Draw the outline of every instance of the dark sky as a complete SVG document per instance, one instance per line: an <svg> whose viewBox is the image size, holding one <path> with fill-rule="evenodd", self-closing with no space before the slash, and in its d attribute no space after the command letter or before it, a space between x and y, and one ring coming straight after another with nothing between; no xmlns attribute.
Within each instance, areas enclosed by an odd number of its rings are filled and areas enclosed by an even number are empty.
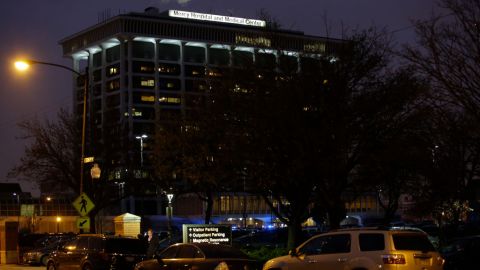
<svg viewBox="0 0 480 270"><path fill-rule="evenodd" d="M18 179L7 179L6 174L19 160L22 155L26 142L15 138L22 134L15 124L23 120L35 118L43 119L48 118L54 119L56 113L61 107L70 108L72 102L71 87L71 74L67 71L47 66L36 66L30 69L28 75L20 75L12 69L13 59L24 56L31 59L62 64L69 66L71 61L62 57L62 51L58 41L85 28L97 23L102 14L115 14L133 11L140 12L150 6L157 7L161 11L169 9L176 9L248 18L258 18L259 10L264 9L286 29L303 31L308 35L326 36L325 20L330 25L329 36L339 37L341 27L364 29L373 26L381 28L385 27L391 31L408 27L412 20L427 19L437 9L435 0L259 0L244 0L240 1L222 0L89 0L76 1L56 0L1 0L0 5L0 32L2 36L0 46L0 182L14 182ZM396 33L394 37L397 43L413 42L414 38L413 29L408 29ZM28 183L20 182L24 189L38 196L38 191Z"/></svg>

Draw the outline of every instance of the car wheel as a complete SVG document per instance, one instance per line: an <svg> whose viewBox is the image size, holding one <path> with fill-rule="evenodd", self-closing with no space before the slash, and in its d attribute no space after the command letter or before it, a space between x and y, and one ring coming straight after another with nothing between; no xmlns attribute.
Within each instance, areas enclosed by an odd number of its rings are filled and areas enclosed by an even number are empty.
<svg viewBox="0 0 480 270"><path fill-rule="evenodd" d="M93 270L93 267L89 264L85 264L82 269L83 270Z"/></svg>
<svg viewBox="0 0 480 270"><path fill-rule="evenodd" d="M53 262L49 263L47 266L47 270L56 270L56 268Z"/></svg>
<svg viewBox="0 0 480 270"><path fill-rule="evenodd" d="M48 261L48 255L45 255L41 257L40 261L41 265L46 266Z"/></svg>

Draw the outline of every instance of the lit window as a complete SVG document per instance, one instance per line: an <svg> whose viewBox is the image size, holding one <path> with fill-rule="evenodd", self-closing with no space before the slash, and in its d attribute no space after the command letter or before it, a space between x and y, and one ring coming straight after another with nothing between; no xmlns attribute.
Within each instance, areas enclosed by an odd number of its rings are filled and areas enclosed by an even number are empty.
<svg viewBox="0 0 480 270"><path fill-rule="evenodd" d="M117 67L110 67L109 70L109 75L115 75L119 73L119 68Z"/></svg>
<svg viewBox="0 0 480 270"><path fill-rule="evenodd" d="M120 87L120 82L117 78L116 80L114 80L107 82L107 89L112 91L114 90L118 90Z"/></svg>
<svg viewBox="0 0 480 270"><path fill-rule="evenodd" d="M132 116L135 117L140 117L142 116L142 112L140 111L136 111L136 109L134 108L132 108Z"/></svg>
<svg viewBox="0 0 480 270"><path fill-rule="evenodd" d="M177 97L160 97L159 100L160 103L176 104L180 104L181 103L181 99Z"/></svg>
<svg viewBox="0 0 480 270"><path fill-rule="evenodd" d="M141 80L141 86L149 87L153 87L155 84L155 83L154 79L148 79L144 80Z"/></svg>
<svg viewBox="0 0 480 270"><path fill-rule="evenodd" d="M223 75L219 72L213 71L214 70L209 70L208 73L209 76L216 77L220 77Z"/></svg>
<svg viewBox="0 0 480 270"><path fill-rule="evenodd" d="M167 84L167 88L175 88L175 83L171 82L168 82Z"/></svg>
<svg viewBox="0 0 480 270"><path fill-rule="evenodd" d="M234 92L239 93L247 93L249 92L248 89L240 87L242 86L238 84L235 84L234 88L233 89Z"/></svg>
<svg viewBox="0 0 480 270"><path fill-rule="evenodd" d="M155 97L152 95L148 95L150 96L141 96L141 101L146 102L153 102L155 101Z"/></svg>

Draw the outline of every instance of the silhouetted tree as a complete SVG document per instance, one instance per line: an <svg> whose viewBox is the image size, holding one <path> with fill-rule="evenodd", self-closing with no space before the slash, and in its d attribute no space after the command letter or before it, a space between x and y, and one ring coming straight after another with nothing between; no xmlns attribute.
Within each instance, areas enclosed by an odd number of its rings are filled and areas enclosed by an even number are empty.
<svg viewBox="0 0 480 270"><path fill-rule="evenodd" d="M419 195L420 204L432 202L442 206L444 200L450 201L455 200L466 201L478 198L473 191L476 187L473 179L478 177L478 163L479 151L478 140L479 134L478 123L480 119L480 34L480 2L473 0L440 0L439 5L447 14L432 17L430 21L421 21L416 24L417 44L406 47L402 54L406 59L415 65L419 73L432 83L432 97L436 115L432 125L430 148L432 152L432 170L428 174L429 188L424 190L425 194ZM424 201L420 198L429 198Z"/></svg>
<svg viewBox="0 0 480 270"><path fill-rule="evenodd" d="M42 121L37 119L22 121L19 125L25 134L19 138L30 142L19 162L9 173L9 177L21 177L36 183L52 192L62 193L68 195L78 194L80 189L79 173L80 169L80 145L81 131L75 116L62 109L55 120L46 120ZM91 166L85 163L85 172L83 184L83 190L93 200L95 207L89 214L91 221L91 231L95 233L95 216L99 211L116 202L120 199L114 188L110 185L116 165L111 162L114 150L105 146L100 154L94 158L103 161L101 167L102 171L101 178L93 181L88 173Z"/></svg>
<svg viewBox="0 0 480 270"><path fill-rule="evenodd" d="M417 190L425 172L425 167L431 164L431 156L429 147L431 143L429 133L433 110L428 101L429 85L412 75L412 70L401 70L386 81L383 101L390 108L383 112L386 116L387 132L373 143L358 171L359 179L355 185L355 189L361 192L368 192L372 194L377 194L380 207L384 210L384 217L383 222L387 225L393 220L398 209L400 196L413 194Z"/></svg>
<svg viewBox="0 0 480 270"><path fill-rule="evenodd" d="M403 56L417 67L419 72L429 79L436 94L435 98L440 102L458 110L463 110L480 120L480 117L480 33L480 2L475 0L440 0L439 5L448 13L440 16L434 16L428 21L421 21L416 24L417 44L405 47Z"/></svg>

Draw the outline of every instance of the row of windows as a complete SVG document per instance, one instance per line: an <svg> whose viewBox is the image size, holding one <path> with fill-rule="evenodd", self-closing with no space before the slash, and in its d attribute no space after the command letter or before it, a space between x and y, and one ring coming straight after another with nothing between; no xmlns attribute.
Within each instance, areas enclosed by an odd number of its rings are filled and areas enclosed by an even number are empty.
<svg viewBox="0 0 480 270"><path fill-rule="evenodd" d="M377 208L377 202L375 197L362 197L354 201L345 203L345 207L348 213L349 212L364 212L372 210Z"/></svg>
<svg viewBox="0 0 480 270"><path fill-rule="evenodd" d="M304 49L305 44L312 44L313 41L306 41L300 36L296 37L286 36L273 32L267 32L263 29L254 32L250 31L243 31L240 29L233 29L231 30L215 28L208 25L202 26L198 24L194 25L187 25L175 23L146 21L134 20L126 19L123 24L125 32L132 33L138 33L142 35L157 36L181 37L188 40L206 40L218 43L254 45L269 47L280 48L299 51ZM325 44L325 41L314 40L315 42ZM318 48L325 50L325 46Z"/></svg>
<svg viewBox="0 0 480 270"><path fill-rule="evenodd" d="M233 27L230 29L213 27L209 24L202 25L196 24L185 25L180 23L161 20L156 21L133 18L118 17L117 19L97 27L94 29L62 43L65 54L73 53L85 46L89 46L103 39L107 36L111 36L117 33L135 33L142 36L163 37L177 38L180 37L187 40L204 40L215 43L244 45L280 48L286 50L303 51L301 50L321 52L325 51L329 52L335 50L336 47L342 44L341 42L318 38L306 38L301 34L285 36L281 33L264 31L266 29L253 29L243 30L237 27ZM112 49L107 57L107 62L119 57L119 53Z"/></svg>
<svg viewBox="0 0 480 270"><path fill-rule="evenodd" d="M227 66L231 64L238 67L251 67L255 62L256 68L275 68L277 63L276 56L271 53L265 53L235 50L231 51L219 48L208 48L208 61L206 61L206 51L204 47L190 46L183 46L183 62L198 63L203 64L207 62L212 65ZM180 45L160 43L157 46L157 57L159 61L181 61ZM150 42L132 41L132 57L142 59L155 59L155 44ZM282 54L279 56L278 65L283 70L297 70L298 64L297 56ZM119 49L120 45L106 49L106 64L119 60L118 53L113 56L110 50ZM93 67L96 68L102 66L102 62L101 51L93 55ZM144 72L135 65L134 72ZM149 69L153 72L153 66ZM309 57L300 57L304 59ZM149 72L149 70L144 71Z"/></svg>
<svg viewBox="0 0 480 270"><path fill-rule="evenodd" d="M222 82L218 80L214 80L214 78L222 77L226 74L235 71L230 69L214 68L207 69L202 66L185 66L185 72L189 74L192 79L183 80L184 88L182 88L182 79L176 78L160 77L158 83L153 76L132 76L132 88L137 89L154 90L156 86L162 91L178 91L185 88L185 92L200 93L206 93L213 87L221 87ZM105 82L104 92L108 93L117 92L121 87L121 77L115 78ZM275 72L264 71L266 72L262 72L252 73L248 75L257 80L272 80L276 79ZM244 83L238 83L234 85L233 90L237 92L249 92L249 85ZM95 83L92 87L94 97L100 97L102 94L102 83ZM83 102L83 88L77 88L77 102ZM212 80L204 80L205 74L208 74L209 77L213 77ZM147 100L140 100L134 98L135 102L150 102ZM128 77L126 76L122 78L125 80L125 84L128 85ZM175 65L170 67L173 69L179 68ZM192 78L197 76L199 79ZM281 80L281 77L276 78Z"/></svg>
<svg viewBox="0 0 480 270"><path fill-rule="evenodd" d="M148 92L137 92L132 93L133 102L134 104L153 105L155 102L155 97L154 93ZM175 94L171 94L161 93L158 99L158 104L163 105L182 105L182 99L179 95ZM204 95L186 95L186 106L192 107L196 107L204 103ZM110 95L106 96L105 101L106 108L111 108L120 106L121 95L119 92L118 94ZM93 111L97 112L102 110L102 99L98 98L93 100L92 109ZM128 104L128 95L124 95L125 100L125 104ZM83 104L79 104L79 109L83 111ZM141 114L133 114L133 116L141 116Z"/></svg>
<svg viewBox="0 0 480 270"><path fill-rule="evenodd" d="M231 196L220 196L214 203L214 214L234 214L247 212L250 213L269 213L270 209L263 199L257 197L249 196L229 195Z"/></svg>

